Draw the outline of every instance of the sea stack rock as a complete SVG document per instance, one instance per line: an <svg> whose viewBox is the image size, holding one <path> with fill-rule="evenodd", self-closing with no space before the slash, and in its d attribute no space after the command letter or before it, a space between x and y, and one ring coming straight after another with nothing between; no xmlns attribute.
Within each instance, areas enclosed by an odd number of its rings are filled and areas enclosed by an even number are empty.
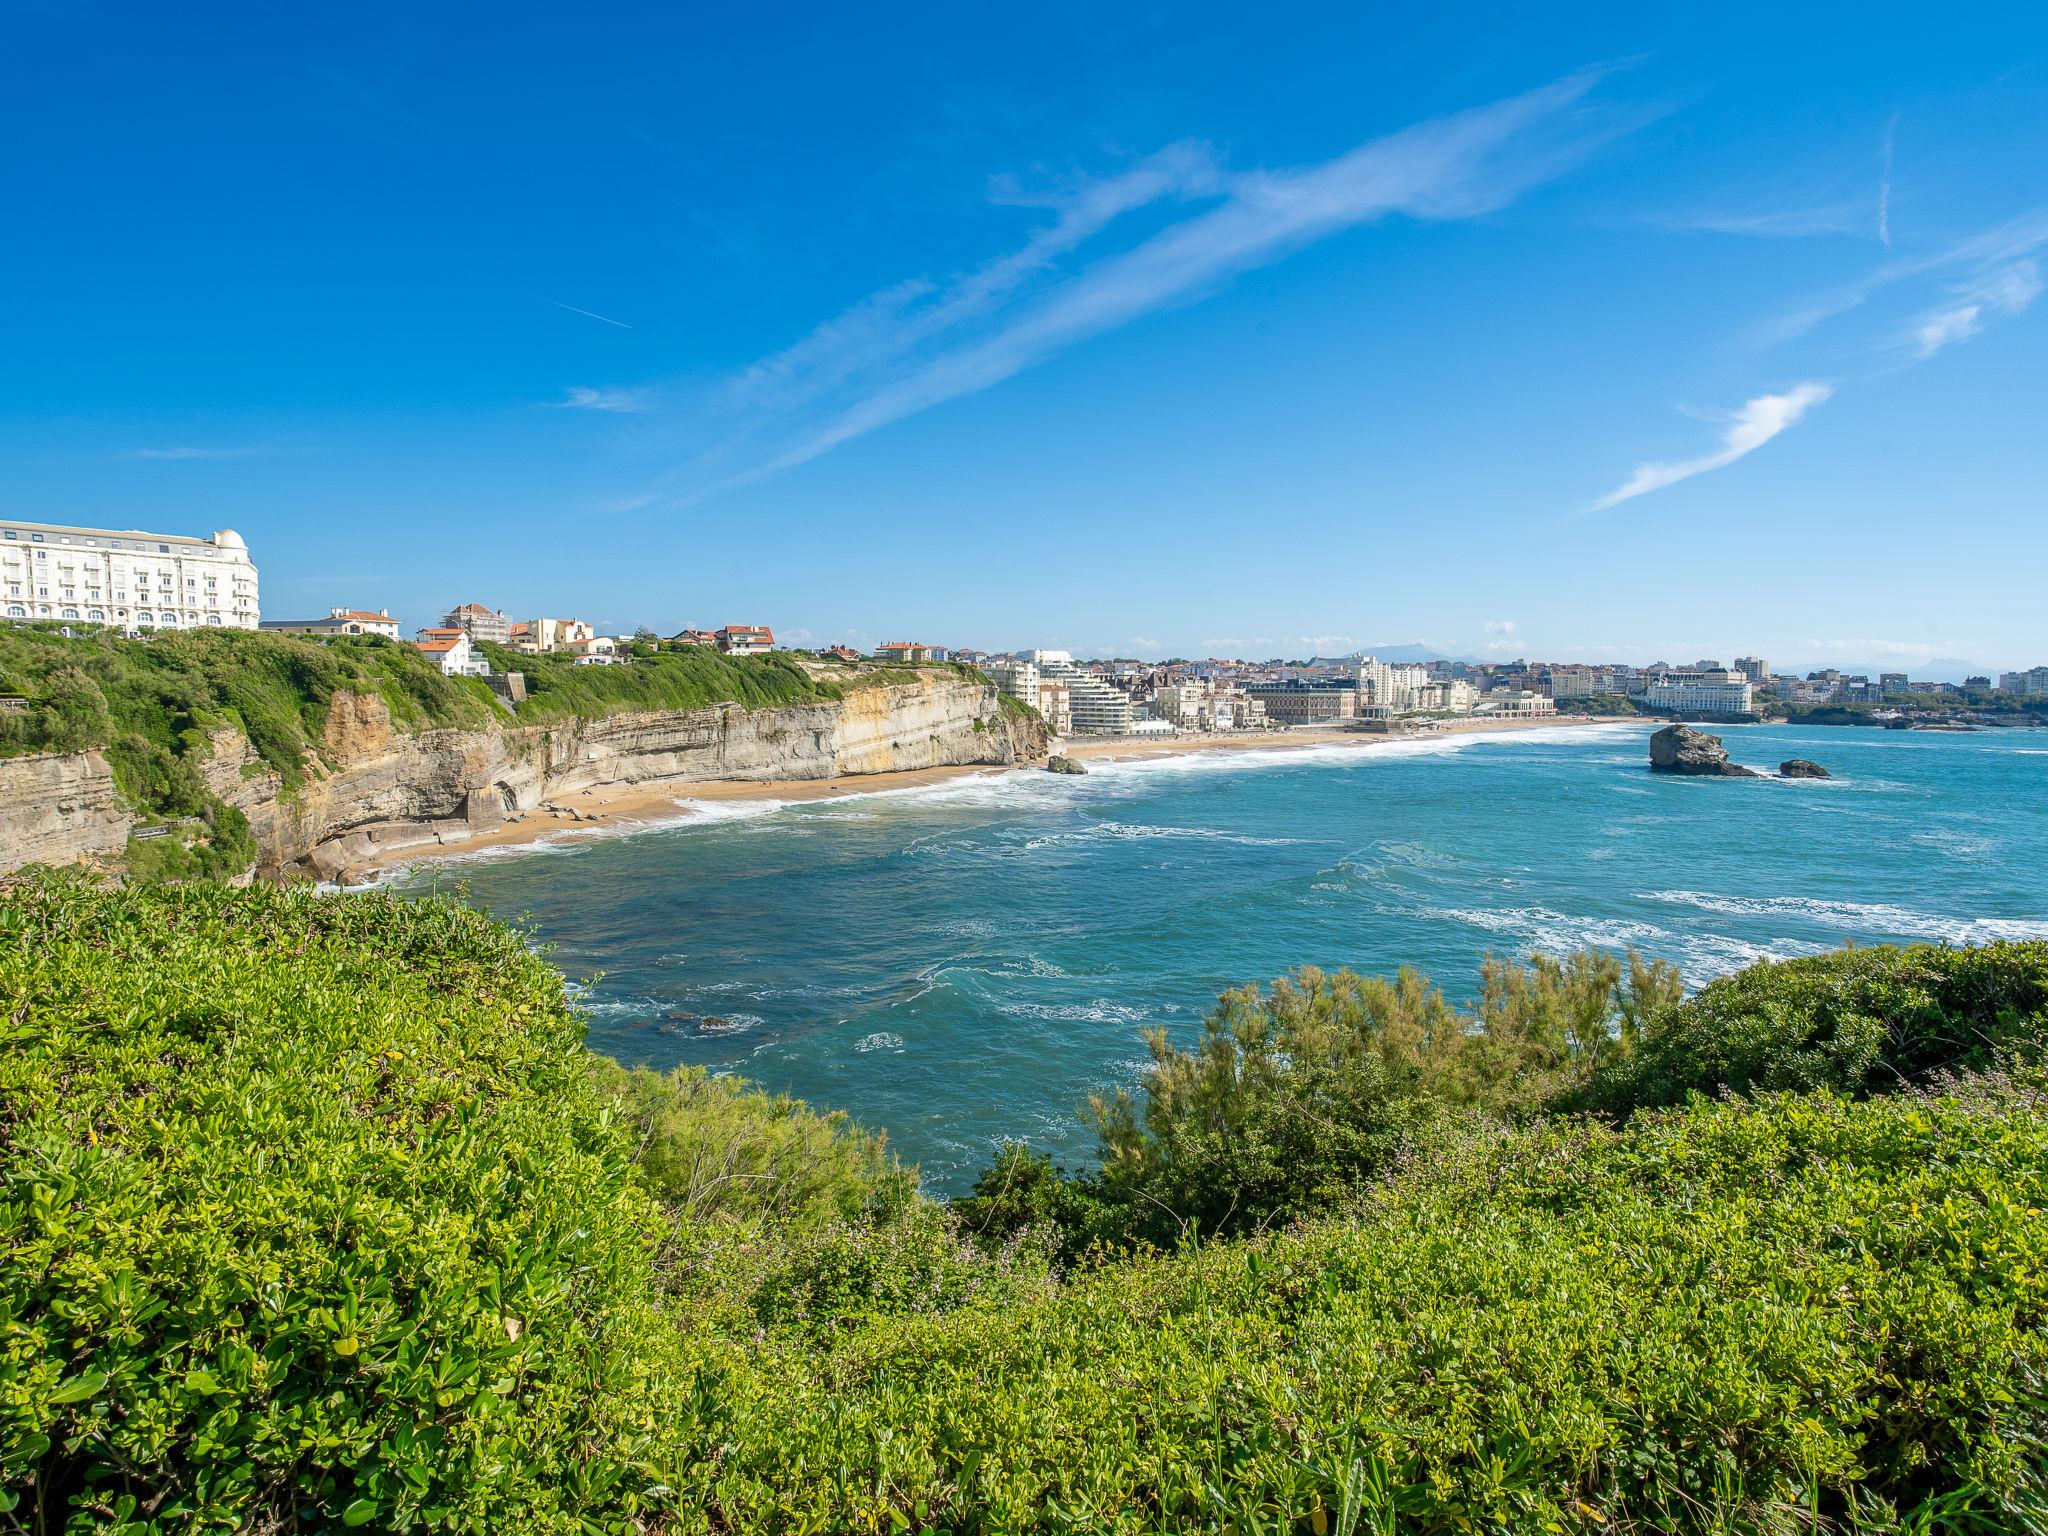
<svg viewBox="0 0 2048 1536"><path fill-rule="evenodd" d="M1784 778L1815 779L1827 779L1832 776L1826 768L1810 760L1794 758L1780 764L1779 775Z"/></svg>
<svg viewBox="0 0 2048 1536"><path fill-rule="evenodd" d="M1068 775L1084 775L1087 771L1081 763L1071 758L1060 755L1053 755L1048 758L1046 767L1049 772Z"/></svg>
<svg viewBox="0 0 2048 1536"><path fill-rule="evenodd" d="M1650 767L1652 771L1679 775L1735 778L1760 776L1753 770L1730 762L1719 738L1684 725L1671 725L1658 730L1650 739Z"/></svg>

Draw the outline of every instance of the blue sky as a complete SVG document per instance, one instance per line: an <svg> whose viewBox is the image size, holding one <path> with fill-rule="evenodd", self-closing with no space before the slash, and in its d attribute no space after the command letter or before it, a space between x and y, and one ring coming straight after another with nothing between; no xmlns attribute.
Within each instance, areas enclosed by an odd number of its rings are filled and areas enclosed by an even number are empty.
<svg viewBox="0 0 2048 1536"><path fill-rule="evenodd" d="M460 599L626 626L769 622L791 640L1066 646L1092 653L1270 655L1417 641L1456 655L1685 660L1755 651L1786 667L2048 662L2040 584L2048 533L2048 12L2039 6L1555 7L1070 7L152 7L0 0L1 163L0 506L20 517L245 534L273 617L368 604L419 624Z"/></svg>

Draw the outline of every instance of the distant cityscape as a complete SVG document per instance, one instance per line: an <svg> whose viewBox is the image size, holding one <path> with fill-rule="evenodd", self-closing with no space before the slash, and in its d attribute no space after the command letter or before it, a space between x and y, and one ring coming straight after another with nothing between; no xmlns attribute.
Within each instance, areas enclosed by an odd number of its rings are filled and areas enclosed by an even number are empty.
<svg viewBox="0 0 2048 1536"><path fill-rule="evenodd" d="M1004 693L1039 710L1055 734L1130 736L1248 732L1300 727L1381 730L1462 716L1530 718L1569 712L1641 712L1737 719L1776 705L1855 706L1883 716L1988 708L2048 698L2048 666L1969 677L1961 683L1912 678L1907 671L1849 675L1830 667L1800 675L1773 672L1761 656L1642 665L1550 662L1385 661L1366 654L1300 659L1084 659L1054 648L990 652L906 640L883 643L865 654L840 644L804 652L843 663L915 664L951 661L977 667ZM257 565L240 535L225 529L205 537L0 521L0 614L14 622L101 625L131 634L199 628L253 629L314 637L379 636L406 644L399 621L385 608L339 607L306 619L262 619ZM628 665L651 648L701 647L729 655L761 654L778 648L769 625L605 635L583 620L564 617L514 618L481 602L458 603L409 641L446 674L484 678L511 704L524 695L523 676L493 668L482 646L594 666Z"/></svg>

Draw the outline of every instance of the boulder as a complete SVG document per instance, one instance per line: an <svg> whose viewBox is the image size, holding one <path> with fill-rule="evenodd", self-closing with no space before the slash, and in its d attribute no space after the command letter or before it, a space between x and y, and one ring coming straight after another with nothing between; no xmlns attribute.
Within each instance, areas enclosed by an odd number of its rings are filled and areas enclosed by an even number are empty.
<svg viewBox="0 0 2048 1536"><path fill-rule="evenodd" d="M1753 770L1731 762L1719 738L1685 725L1671 725L1658 730L1650 739L1650 768L1654 772L1691 776L1742 778L1760 776Z"/></svg>
<svg viewBox="0 0 2048 1536"><path fill-rule="evenodd" d="M1081 763L1069 757L1058 755L1053 755L1048 758L1046 766L1048 772L1070 775L1084 775L1087 771Z"/></svg>
<svg viewBox="0 0 2048 1536"><path fill-rule="evenodd" d="M1780 764L1779 775L1784 778L1823 779L1831 778L1829 771L1817 763L1810 760L1794 758Z"/></svg>

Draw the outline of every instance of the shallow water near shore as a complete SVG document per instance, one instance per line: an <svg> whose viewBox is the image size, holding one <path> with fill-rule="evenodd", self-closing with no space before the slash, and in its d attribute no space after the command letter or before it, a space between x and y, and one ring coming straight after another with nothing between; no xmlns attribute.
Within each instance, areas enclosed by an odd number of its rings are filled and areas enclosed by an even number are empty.
<svg viewBox="0 0 2048 1536"><path fill-rule="evenodd" d="M1028 771L803 804L725 801L711 815L616 838L511 849L402 876L404 890L466 887L471 900L504 917L528 917L570 977L590 977L591 1046L631 1063L724 1068L883 1128L938 1192L960 1192L1003 1137L1021 1137L1082 1162L1092 1143L1076 1112L1091 1091L1138 1084L1147 1025L1190 1038L1218 990L1308 964L1386 974L1409 962L1463 999L1485 954L1628 945L1678 964L1692 987L1751 962L1855 944L2048 937L2048 738L2037 732L1903 733L1851 728L1748 727L1721 732L1735 760L1767 770L1788 757L1812 757L1837 774L1831 781L1681 781L1647 773L1648 723L1295 751L1211 753L1091 766L1081 779Z"/></svg>

